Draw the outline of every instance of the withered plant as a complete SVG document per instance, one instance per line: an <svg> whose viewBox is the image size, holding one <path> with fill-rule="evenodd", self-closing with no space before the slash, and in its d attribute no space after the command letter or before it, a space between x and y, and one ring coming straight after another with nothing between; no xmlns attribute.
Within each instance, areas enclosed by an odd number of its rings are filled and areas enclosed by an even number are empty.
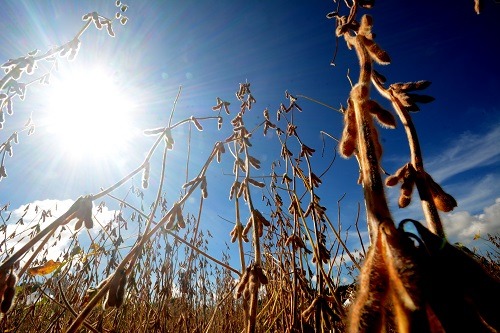
<svg viewBox="0 0 500 333"><path fill-rule="evenodd" d="M371 8L374 1L353 1L348 15L342 17L337 11L326 15L337 20L336 35L343 37L350 49L354 49L359 60L360 72L358 80L352 87L344 114L344 129L340 145L340 153L345 157L356 156L360 167L360 182L363 187L371 245L360 275L357 296L350 310L347 328L349 332L382 332L393 329L399 332L420 332L497 331L500 326L494 314L495 301L500 295L500 283L497 279L487 274L475 260L447 242L438 211L450 212L457 204L454 198L443 190L425 170L416 130L409 113L421 110L417 104L431 102L434 98L417 93L430 85L429 81L422 81L392 84L386 87L386 78L374 69L374 64L385 65L390 64L390 56L374 40L372 16L366 15L356 18L359 8ZM397 229L389 210L381 175L382 147L373 118L384 128L396 128L395 116L370 97L373 85L382 96L390 101L394 110L404 127L410 147L410 161L386 179L386 185L391 186L401 183L401 190L398 203L401 208L407 207L411 200L413 189L417 188L427 224L427 229L417 221L409 219L401 222ZM407 223L412 223L420 236L407 232L404 228Z"/></svg>

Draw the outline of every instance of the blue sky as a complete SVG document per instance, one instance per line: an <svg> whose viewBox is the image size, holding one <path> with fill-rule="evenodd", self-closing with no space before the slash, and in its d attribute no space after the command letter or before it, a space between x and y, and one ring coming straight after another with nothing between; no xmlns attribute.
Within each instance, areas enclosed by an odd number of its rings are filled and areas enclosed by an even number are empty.
<svg viewBox="0 0 500 333"><path fill-rule="evenodd" d="M217 97L231 101L233 116L238 106L234 95L239 83L248 80L257 102L246 121L249 129L263 120L262 111L267 107L273 117L281 102L286 103L283 92L307 96L336 107L346 102L350 86L346 76L348 68L354 80L358 73L356 56L340 41L334 67L330 65L335 48L334 23L324 17L337 7L332 1L189 1L127 1L129 22L124 27L115 22L115 39L92 27L83 35L80 52L73 62L62 60L51 84L30 86L25 101L14 100L14 116L8 116L0 135L2 142L32 114L37 130L33 136L20 135L20 144L14 147L14 157L5 159L8 177L0 182L0 205L9 203L12 210L38 200L53 204L60 200L75 199L82 194L95 193L117 181L140 163L153 139L140 134L142 130L166 125L179 85L183 87L174 120L217 115L211 109ZM376 40L392 57L391 65L377 68L392 82L427 80L434 82L426 92L437 99L432 103L421 106L421 112L413 114L428 171L457 199L459 207L442 217L451 240L469 243L477 232L500 233L500 112L500 61L500 5L486 0L483 13L475 15L472 1L449 4L427 0L417 2L379 1L369 13L373 16ZM124 96L121 100L131 107L122 115L131 119L129 133L105 152L98 154L92 150L72 155L64 144L69 138L55 135L47 120L54 103L74 71L89 72L95 67L103 68ZM47 50L70 40L82 26L81 15L93 11L112 18L116 10L113 1L7 1L3 3L0 15L0 62L21 56L34 49ZM354 223L357 205L362 200L355 161L338 158L325 178L320 193L332 216L336 216L337 202L344 193L341 216L346 228ZM209 194L202 217L203 225L228 242L231 227L220 218L234 219L233 205L227 199L231 182L231 160L228 154L225 162L210 169ZM301 138L318 152L322 149L321 130L340 138L343 118L335 111L301 98L297 101L304 111L294 115ZM186 126L173 133L177 143L167 166L166 193L172 203L178 196L185 177ZM208 156L214 143L229 136L229 116L221 132L216 131L216 121L204 121L205 132L194 132L190 176L194 176ZM383 168L392 173L408 160L408 147L400 125L396 130L379 130L384 147ZM254 137L252 152L264 165L255 175L269 175L271 162L279 157L279 147L275 136L262 137L260 130ZM388 195L396 219L423 217L417 204L403 211L396 207L397 191L389 190ZM312 166L321 173L333 158L335 142L327 138L324 158L315 155ZM152 184L145 197L148 204L155 196L155 180L159 174L159 153L152 174ZM194 197L191 208L196 209L198 200ZM140 175L131 183L140 186ZM95 135L95 129L88 128L89 135ZM373 92L375 99L382 102L382 98Z"/></svg>

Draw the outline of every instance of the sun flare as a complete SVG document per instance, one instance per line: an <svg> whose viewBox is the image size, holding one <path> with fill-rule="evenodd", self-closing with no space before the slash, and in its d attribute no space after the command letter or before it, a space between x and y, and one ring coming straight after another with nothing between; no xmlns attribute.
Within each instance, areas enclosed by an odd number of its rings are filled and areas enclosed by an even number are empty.
<svg viewBox="0 0 500 333"><path fill-rule="evenodd" d="M71 157L101 157L105 155L112 155L123 148L131 140L133 133L131 127L132 121L131 117L132 101L121 89L110 73L100 68L82 69L70 72L65 75L53 80L48 98L47 105L45 109L47 129Z"/></svg>

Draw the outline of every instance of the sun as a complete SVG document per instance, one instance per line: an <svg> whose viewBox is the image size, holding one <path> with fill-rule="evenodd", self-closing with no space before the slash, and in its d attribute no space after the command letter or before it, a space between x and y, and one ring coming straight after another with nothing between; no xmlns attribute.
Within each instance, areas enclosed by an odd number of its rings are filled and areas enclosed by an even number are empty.
<svg viewBox="0 0 500 333"><path fill-rule="evenodd" d="M120 83L113 76L111 71L99 67L74 69L61 76L53 78L44 108L44 121L48 131L63 149L66 155L74 158L89 157L99 158L115 154L123 149L132 140L134 133L132 122L133 101L125 91L120 88Z"/></svg>

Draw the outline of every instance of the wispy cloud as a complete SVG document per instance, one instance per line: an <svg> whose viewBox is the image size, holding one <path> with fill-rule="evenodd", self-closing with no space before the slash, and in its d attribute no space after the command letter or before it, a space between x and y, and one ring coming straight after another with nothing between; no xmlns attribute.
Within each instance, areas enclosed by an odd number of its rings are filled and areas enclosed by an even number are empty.
<svg viewBox="0 0 500 333"><path fill-rule="evenodd" d="M476 134L468 132L462 134L453 144L438 155L430 158L427 163L426 167L437 181L443 181L461 173L478 167L491 165L500 162L500 126L494 126L491 130L483 134Z"/></svg>
<svg viewBox="0 0 500 333"><path fill-rule="evenodd" d="M477 213L482 211L484 207L494 201L500 194L500 188L495 184L500 184L500 174L488 174L471 179L467 181L463 181L448 185L446 188L457 200L459 206L454 210L464 210L473 213Z"/></svg>

